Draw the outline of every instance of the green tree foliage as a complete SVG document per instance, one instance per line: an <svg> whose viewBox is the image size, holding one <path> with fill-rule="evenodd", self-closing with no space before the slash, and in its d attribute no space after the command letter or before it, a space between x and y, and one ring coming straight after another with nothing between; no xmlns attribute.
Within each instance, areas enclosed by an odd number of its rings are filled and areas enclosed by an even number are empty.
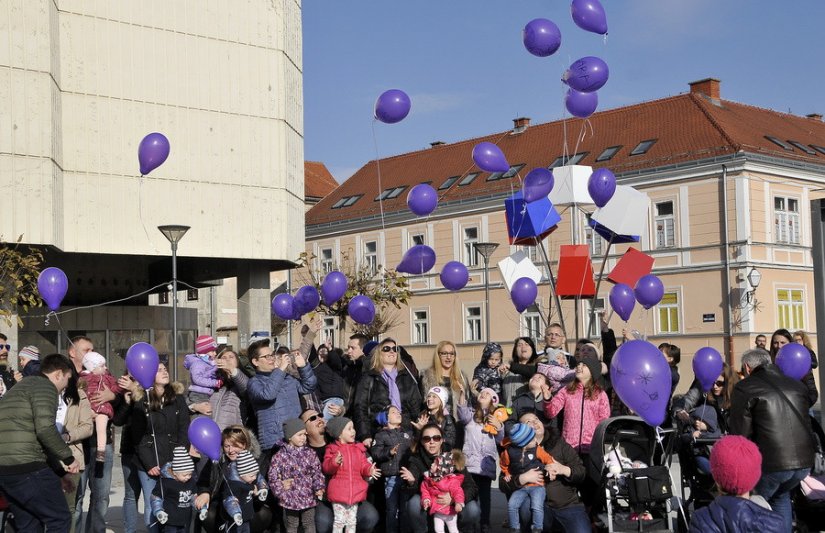
<svg viewBox="0 0 825 533"><path fill-rule="evenodd" d="M43 304L37 288L37 280L40 273L40 266L43 260L42 253L38 250L21 244L22 234L15 243L6 243L0 235L0 318L10 327L13 323L13 316L17 314L19 309L25 312L34 307L38 307ZM23 325L22 321L18 316L17 321L18 327Z"/></svg>

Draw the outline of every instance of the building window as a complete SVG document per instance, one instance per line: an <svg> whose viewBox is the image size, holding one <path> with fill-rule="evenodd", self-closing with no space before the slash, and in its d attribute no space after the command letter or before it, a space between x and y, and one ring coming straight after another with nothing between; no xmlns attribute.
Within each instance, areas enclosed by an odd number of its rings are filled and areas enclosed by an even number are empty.
<svg viewBox="0 0 825 533"><path fill-rule="evenodd" d="M792 331L800 329L804 329L804 297L802 289L798 289L778 288L776 293L778 324L779 328L783 328Z"/></svg>
<svg viewBox="0 0 825 533"><path fill-rule="evenodd" d="M631 156L640 155L644 154L655 144L657 140L646 140L639 143L630 153Z"/></svg>
<svg viewBox="0 0 825 533"><path fill-rule="evenodd" d="M197 301L199 298L199 293L198 289L187 289L187 300L190 301Z"/></svg>
<svg viewBox="0 0 825 533"><path fill-rule="evenodd" d="M542 254L540 249L540 245L538 243L534 246L530 246L526 245L519 247L530 260L533 264L538 266L543 264Z"/></svg>
<svg viewBox="0 0 825 533"><path fill-rule="evenodd" d="M331 348L336 347L336 340L335 336L337 329L337 321L336 317L324 317L321 334L321 342Z"/></svg>
<svg viewBox="0 0 825 533"><path fill-rule="evenodd" d="M412 245L425 245L426 243L425 235L423 233L420 233L416 234L411 234L410 238Z"/></svg>
<svg viewBox="0 0 825 533"><path fill-rule="evenodd" d="M465 186L471 184L480 174L479 172L475 172L469 174L460 181L458 185L461 186Z"/></svg>
<svg viewBox="0 0 825 533"><path fill-rule="evenodd" d="M465 308L465 342L477 342L482 340L482 310L480 306L469 306Z"/></svg>
<svg viewBox="0 0 825 533"><path fill-rule="evenodd" d="M604 314L604 308L605 302L604 298L596 298L594 306L592 299L586 300L588 309L586 318L589 329L589 337L600 337L601 333L601 321Z"/></svg>
<svg viewBox="0 0 825 533"><path fill-rule="evenodd" d="M377 241L369 241L364 243L364 251L363 256L364 260L364 264L371 275L376 275L378 271L378 264Z"/></svg>
<svg viewBox="0 0 825 533"><path fill-rule="evenodd" d="M543 340L542 334L543 334L541 317L537 307L535 304L527 308L528 309L522 314L521 323L521 335L531 338L538 346L540 338Z"/></svg>
<svg viewBox="0 0 825 533"><path fill-rule="evenodd" d="M618 145L619 146L612 146L607 148L596 158L596 162L601 162L606 161L612 159L615 155L620 150L622 146Z"/></svg>
<svg viewBox="0 0 825 533"><path fill-rule="evenodd" d="M169 291L165 291L160 293L159 294L159 299L158 297L159 304L168 304L170 300L170 293Z"/></svg>
<svg viewBox="0 0 825 533"><path fill-rule="evenodd" d="M798 200L794 198L782 197L774 197L775 233L775 239L776 243L795 244L800 244L799 204Z"/></svg>
<svg viewBox="0 0 825 533"><path fill-rule="evenodd" d="M671 248L675 246L675 228L674 205L673 201L655 203L655 211L656 213L654 222L656 234L655 237L656 248Z"/></svg>
<svg viewBox="0 0 825 533"><path fill-rule="evenodd" d="M587 224L585 228L585 237L589 247L591 258L599 257L603 255L603 239L593 228L589 226L591 215L587 214L586 216L587 220Z"/></svg>
<svg viewBox="0 0 825 533"><path fill-rule="evenodd" d="M413 334L412 338L413 344L429 344L429 319L428 310L413 310Z"/></svg>
<svg viewBox="0 0 825 533"><path fill-rule="evenodd" d="M444 190L449 188L457 181L458 181L461 176L453 176L448 178L439 186L438 190Z"/></svg>
<svg viewBox="0 0 825 533"><path fill-rule="evenodd" d="M469 267L474 267L479 265L479 255L473 245L479 241L478 236L478 227L468 227L463 230L464 259L463 260L464 264Z"/></svg>
<svg viewBox="0 0 825 533"><path fill-rule="evenodd" d="M659 333L679 333L679 300L678 293L674 292L666 292L657 307L659 315Z"/></svg>
<svg viewBox="0 0 825 533"><path fill-rule="evenodd" d="M324 276L329 273L333 270L333 252L332 248L326 248L321 250L320 264L321 268L321 272Z"/></svg>

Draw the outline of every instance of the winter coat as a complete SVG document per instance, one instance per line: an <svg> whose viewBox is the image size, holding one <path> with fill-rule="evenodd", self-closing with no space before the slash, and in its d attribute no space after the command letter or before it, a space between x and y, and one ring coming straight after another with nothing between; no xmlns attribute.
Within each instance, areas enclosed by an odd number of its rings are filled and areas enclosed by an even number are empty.
<svg viewBox="0 0 825 533"><path fill-rule="evenodd" d="M133 394L131 403L122 402L115 415L115 425L127 424L128 438L136 444L136 454L139 462L138 466L145 471L172 461L174 448L178 446L189 447L188 431L190 415L183 393L185 387L180 383L176 382L171 385L175 394L158 410L149 411L150 423L147 419L147 405L142 389Z"/></svg>
<svg viewBox="0 0 825 533"><path fill-rule="evenodd" d="M409 454L410 448L412 443L413 435L412 431L407 430L400 428L384 428L377 433L370 449L370 453L374 460L378 465L382 473L382 477L387 477L399 475L401 465ZM397 453L393 456L390 451L397 445L398 447Z"/></svg>
<svg viewBox="0 0 825 533"><path fill-rule="evenodd" d="M75 459L78 463L80 470L84 470L85 466L85 456L83 448L83 442L94 434L94 422L95 414L85 392L81 390L78 391L80 400L77 404L71 403L68 405L64 422L64 434L68 435L67 440L69 446Z"/></svg>
<svg viewBox="0 0 825 533"><path fill-rule="evenodd" d="M325 479L322 473L321 465L315 452L307 446L297 447L287 443L273 456L268 476L268 482L274 496L278 498L282 507L286 509L299 511L315 507L317 502L316 492L325 488ZM283 481L292 479L292 486L288 489L284 488Z"/></svg>
<svg viewBox="0 0 825 533"><path fill-rule="evenodd" d="M233 425L244 425L247 417L247 408L245 400L249 378L242 370L237 370L236 374L224 382L223 386L219 389L211 396L209 401L212 409L212 418L221 430Z"/></svg>
<svg viewBox="0 0 825 533"><path fill-rule="evenodd" d="M270 449L278 442L283 440L283 423L290 419L298 418L302 410L300 400L301 395L312 393L316 386L316 379L311 365L307 364L298 369L299 379L294 378L292 374L284 372L277 368L271 372L258 372L254 377L250 379L247 388L247 395L257 417L258 429L258 438L263 449Z"/></svg>
<svg viewBox="0 0 825 533"><path fill-rule="evenodd" d="M222 382L219 378L218 370L214 360L206 360L197 354L187 354L184 360L184 366L190 373L190 382L189 391L204 394L211 396L215 391L221 387Z"/></svg>
<svg viewBox="0 0 825 533"><path fill-rule="evenodd" d="M544 466L553 462L553 458L540 446L534 446L522 448L511 445L501 452L500 463L503 476L511 476L516 477L532 469L536 469L544 470Z"/></svg>
<svg viewBox="0 0 825 533"><path fill-rule="evenodd" d="M707 426L707 430L701 431L698 438L705 439L720 438L722 435L717 418L717 413L715 407L711 405L702 405L690 411L691 423L683 428L683 432L681 436L681 440L683 444L689 446L693 445L692 453L697 456L702 456L709 457L711 447L706 444L694 444L695 440L693 436L695 429L695 422L701 420Z"/></svg>
<svg viewBox="0 0 825 533"><path fill-rule="evenodd" d="M41 361L37 360L30 360L24 367L21 371L22 376L26 377L40 374Z"/></svg>
<svg viewBox="0 0 825 533"><path fill-rule="evenodd" d="M337 441L327 445L322 468L324 474L331 476L327 488L327 498L330 502L348 505L352 505L365 501L368 487L368 483L365 478L369 477L372 464L368 459L364 445L359 442L348 444ZM344 457L340 466L335 460L338 452Z"/></svg>
<svg viewBox="0 0 825 533"><path fill-rule="evenodd" d="M503 439L505 432L504 428L495 436L482 432L484 424L476 422L473 418L473 410L469 408L463 408L459 410L461 422L465 424L463 451L466 459L465 466L470 473L494 479L496 477L498 452L497 446Z"/></svg>
<svg viewBox="0 0 825 533"><path fill-rule="evenodd" d="M22 474L36 471L47 467L47 458L59 460L68 465L73 464L75 460L72 452L58 432L55 421L58 404L58 393L53 383L43 376L30 376L16 384L3 398L0 404L0 433L3 445L0 455L0 472L7 474Z"/></svg>
<svg viewBox="0 0 825 533"><path fill-rule="evenodd" d="M181 482L173 478L171 471L171 463L167 463L161 469L161 474L159 482L155 487L150 497L150 504L152 515L156 517L160 511L165 511L168 515L167 526L188 527L194 506L196 483L194 477L185 482Z"/></svg>
<svg viewBox="0 0 825 533"><path fill-rule="evenodd" d="M80 373L78 380L78 386L87 392L87 396L91 397L106 388L110 389L114 394L123 394L123 390L117 383L117 379L107 371L103 374L96 374L85 370ZM91 402L91 408L97 414L104 414L111 419L114 414L114 408L110 402L95 403Z"/></svg>
<svg viewBox="0 0 825 533"><path fill-rule="evenodd" d="M721 495L707 506L696 511L691 520L689 532L694 533L746 533L779 532L785 528L782 516L778 513L760 506L747 499L734 496Z"/></svg>
<svg viewBox="0 0 825 533"><path fill-rule="evenodd" d="M13 373L9 370L7 366L0 366L0 379L4 385L0 387L0 399L6 393L14 386L16 382L14 378Z"/></svg>
<svg viewBox="0 0 825 533"><path fill-rule="evenodd" d="M495 391L501 397L503 377L497 368L490 368L486 360L482 359L482 362L474 369L472 382L476 382L475 390L479 392L485 388L489 388Z"/></svg>
<svg viewBox="0 0 825 533"><path fill-rule="evenodd" d="M429 475L425 475L424 479L421 485L421 498L422 506L427 499L430 503L429 514L456 515L455 503L465 504L465 495L462 489L462 485L464 478L463 474L454 474L444 476L438 480ZM442 505L437 503L438 496L447 492L451 496L452 502L447 505Z"/></svg>
<svg viewBox="0 0 825 533"><path fill-rule="evenodd" d="M381 429L375 418L377 414L387 408L390 403L388 385L379 371L370 369L359 381L356 389L355 400L353 407L353 420L357 436L357 440L362 441L367 438L371 438ZM412 417L417 416L421 409L422 399L417 383L409 372L401 370L397 374L396 381L402 406L402 427L410 431Z"/></svg>
<svg viewBox="0 0 825 533"><path fill-rule="evenodd" d="M459 373L461 378L464 392L464 402L460 402L461 391L453 388L448 377L443 377L441 383L436 382L435 374L432 367L427 369L422 373L420 383L421 395L422 401L427 393L432 387L439 386L447 388L450 392L447 408L454 420L458 420L458 408L460 404L469 405L472 403L472 389L469 381L463 371Z"/></svg>
<svg viewBox="0 0 825 533"><path fill-rule="evenodd" d="M323 362L316 363L313 368L316 375L318 384L316 391L316 395L321 402L327 399L335 397L345 399L346 395L345 384L344 378L342 372L344 364L340 356L334 350L327 353L327 359Z"/></svg>
<svg viewBox="0 0 825 533"><path fill-rule="evenodd" d="M545 415L545 410L546 406L549 402L545 400L542 394L535 396L527 389L513 399L511 407L512 411L507 423L508 430L513 424L517 422L522 415L526 413L535 413L538 418L543 422L545 426L551 423L551 418Z"/></svg>
<svg viewBox="0 0 825 533"><path fill-rule="evenodd" d="M221 493L221 501L224 509L230 519L237 514L241 515L244 522L250 522L255 512L254 507L254 490L257 483L247 483L239 479L228 479L222 484Z"/></svg>
<svg viewBox="0 0 825 533"><path fill-rule="evenodd" d="M786 376L773 363L754 368L751 375L735 384L731 400L730 433L743 436L755 442L763 456L762 472L770 472L806 468L813 466L814 445L810 419L806 416L810 403L805 385L799 381ZM802 419L798 417L790 407L789 402L794 406ZM775 390L769 383L775 385L780 391Z"/></svg>
<svg viewBox="0 0 825 533"><path fill-rule="evenodd" d="M610 417L610 405L605 391L600 391L595 399L584 399L583 386L577 382L576 390L571 392L566 388L561 389L558 394L545 404L545 415L551 418L555 417L563 408L564 418L562 433L564 440L582 453L589 451L592 438L596 428L601 421Z"/></svg>
<svg viewBox="0 0 825 533"><path fill-rule="evenodd" d="M411 454L406 464L402 466L407 468L414 477L413 483L404 483L401 490L414 494L419 492L419 486L423 483L425 473L429 472L435 457L428 454L422 446L415 453ZM464 476L464 478L461 485L464 493L464 501L467 502L477 499L478 495L478 488L465 465L465 469L455 472ZM447 451L444 445L441 449Z"/></svg>

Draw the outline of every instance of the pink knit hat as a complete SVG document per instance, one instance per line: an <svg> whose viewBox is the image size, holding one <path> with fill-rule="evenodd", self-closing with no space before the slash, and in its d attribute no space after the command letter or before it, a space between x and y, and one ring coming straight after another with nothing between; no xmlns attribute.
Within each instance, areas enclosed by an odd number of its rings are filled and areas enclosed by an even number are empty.
<svg viewBox="0 0 825 533"><path fill-rule="evenodd" d="M211 336L207 335L201 335L197 337L195 344L195 349L196 353L201 355L206 354L217 349L217 344L215 340Z"/></svg>
<svg viewBox="0 0 825 533"><path fill-rule="evenodd" d="M751 491L757 484L762 474L761 468L762 464L761 454L756 444L741 436L730 435L722 438L713 446L710 456L710 464L713 477L721 490L730 495L741 495Z"/></svg>

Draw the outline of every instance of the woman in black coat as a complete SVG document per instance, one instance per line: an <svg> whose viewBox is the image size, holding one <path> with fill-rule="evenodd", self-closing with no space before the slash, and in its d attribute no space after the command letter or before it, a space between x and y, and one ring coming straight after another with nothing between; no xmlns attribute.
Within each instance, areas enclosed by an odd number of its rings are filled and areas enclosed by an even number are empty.
<svg viewBox="0 0 825 533"><path fill-rule="evenodd" d="M402 428L412 429L411 418L418 415L421 408L422 401L417 381L402 363L398 353L397 343L392 339L386 338L374 349L371 368L358 381L353 408L353 420L356 431L356 438L368 446L372 441L373 436L381 429L375 419L376 415L392 404L401 409L402 417Z"/></svg>

